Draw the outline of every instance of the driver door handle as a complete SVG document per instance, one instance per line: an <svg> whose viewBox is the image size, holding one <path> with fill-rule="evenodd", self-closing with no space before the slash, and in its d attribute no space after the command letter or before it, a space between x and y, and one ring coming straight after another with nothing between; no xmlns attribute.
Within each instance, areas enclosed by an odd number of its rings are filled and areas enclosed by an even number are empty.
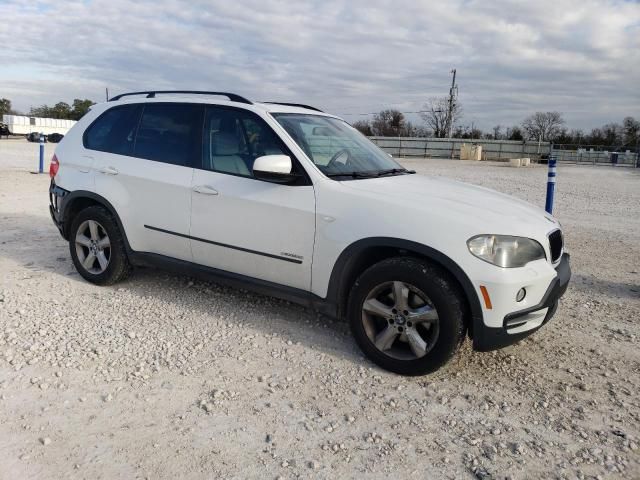
<svg viewBox="0 0 640 480"><path fill-rule="evenodd" d="M197 193L208 195L218 195L218 191L213 188L213 187L206 185L199 185L193 187L193 191Z"/></svg>

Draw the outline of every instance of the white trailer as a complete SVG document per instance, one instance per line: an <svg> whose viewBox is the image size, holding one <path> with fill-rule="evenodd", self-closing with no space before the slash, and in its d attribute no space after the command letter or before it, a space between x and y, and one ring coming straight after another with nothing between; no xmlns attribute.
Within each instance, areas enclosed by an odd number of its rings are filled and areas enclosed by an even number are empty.
<svg viewBox="0 0 640 480"><path fill-rule="evenodd" d="M32 117L15 115L2 115L2 123L6 124L10 133L14 135L26 135L32 132L42 133L46 135L54 133L59 133L65 135L76 122L72 120Z"/></svg>

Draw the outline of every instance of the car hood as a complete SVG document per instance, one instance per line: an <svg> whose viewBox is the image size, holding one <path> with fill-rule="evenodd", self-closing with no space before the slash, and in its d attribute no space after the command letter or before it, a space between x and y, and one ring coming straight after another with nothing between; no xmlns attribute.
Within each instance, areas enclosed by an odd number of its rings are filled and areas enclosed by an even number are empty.
<svg viewBox="0 0 640 480"><path fill-rule="evenodd" d="M387 202L395 207L402 206L406 209L417 210L429 217L438 216L448 222L462 222L468 226L469 230L479 234L485 233L539 237L560 226L558 222L550 215L540 208L514 197L490 189L445 178L414 174L404 175L341 182L346 188L356 190L362 195L375 197L376 202Z"/></svg>

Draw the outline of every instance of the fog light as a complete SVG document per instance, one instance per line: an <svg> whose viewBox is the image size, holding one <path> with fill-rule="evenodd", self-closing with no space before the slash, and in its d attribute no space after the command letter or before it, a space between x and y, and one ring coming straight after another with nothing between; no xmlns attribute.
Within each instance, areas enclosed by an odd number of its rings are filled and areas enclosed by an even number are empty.
<svg viewBox="0 0 640 480"><path fill-rule="evenodd" d="M526 290L525 288L521 288L517 293L516 297L516 301L519 302L520 302L525 298L526 294Z"/></svg>

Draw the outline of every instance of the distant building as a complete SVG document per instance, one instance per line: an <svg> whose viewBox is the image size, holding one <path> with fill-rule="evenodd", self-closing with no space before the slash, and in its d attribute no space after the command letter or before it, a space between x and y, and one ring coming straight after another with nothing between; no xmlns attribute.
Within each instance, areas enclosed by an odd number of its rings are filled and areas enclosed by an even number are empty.
<svg viewBox="0 0 640 480"><path fill-rule="evenodd" d="M59 133L65 135L76 122L72 120L33 117L14 115L2 115L2 121L7 127L10 133L14 135L25 135L34 132L42 133L46 135L54 133Z"/></svg>

